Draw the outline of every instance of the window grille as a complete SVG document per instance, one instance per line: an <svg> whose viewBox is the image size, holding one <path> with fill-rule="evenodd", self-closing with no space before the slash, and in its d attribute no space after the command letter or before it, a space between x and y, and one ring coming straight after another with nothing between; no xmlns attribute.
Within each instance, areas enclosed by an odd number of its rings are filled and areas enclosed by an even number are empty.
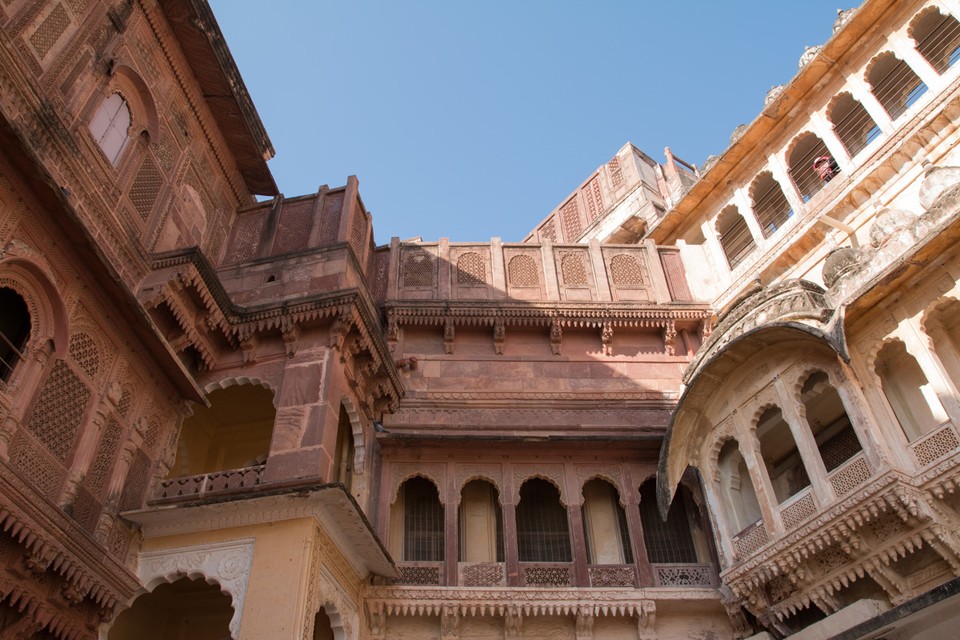
<svg viewBox="0 0 960 640"><path fill-rule="evenodd" d="M755 249L755 243L746 222L734 205L724 209L718 218L717 229L721 246L731 269L735 268Z"/></svg>
<svg viewBox="0 0 960 640"><path fill-rule="evenodd" d="M26 303L16 292L8 288L0 288L0 381L7 381L12 373L18 362L24 358L22 351L29 337L31 325L30 315Z"/></svg>
<svg viewBox="0 0 960 640"><path fill-rule="evenodd" d="M764 172L755 180L753 190L753 206L756 217L760 225L765 238L772 236L794 213L779 184L770 173Z"/></svg>
<svg viewBox="0 0 960 640"><path fill-rule="evenodd" d="M520 493L521 499L516 508L516 512L519 561L524 562L571 562L572 558L569 534L567 514L560 502L559 493L555 487L547 481L539 479L532 479L524 483Z"/></svg>
<svg viewBox="0 0 960 640"><path fill-rule="evenodd" d="M849 93L842 93L835 100L829 113L829 117L835 132L850 155L855 156L875 139L880 134L880 130L866 108Z"/></svg>
<svg viewBox="0 0 960 640"><path fill-rule="evenodd" d="M444 509L440 503L436 487L428 480L417 477L404 482L404 518L403 559L407 561L444 561Z"/></svg>
<svg viewBox="0 0 960 640"><path fill-rule="evenodd" d="M809 133L802 136L796 143L791 151L789 159L789 169L791 177L805 202L818 193L822 187L834 177L839 170L824 142L816 134Z"/></svg>
<svg viewBox="0 0 960 640"><path fill-rule="evenodd" d="M649 562L655 564L678 563L690 564L698 562L689 516L691 511L686 488L680 487L669 509L666 522L662 521L657 505L656 488L655 481L649 480L641 486L640 512L645 544Z"/></svg>
<svg viewBox="0 0 960 640"><path fill-rule="evenodd" d="M895 120L902 114L926 92L927 87L910 67L891 52L885 52L875 58L867 78L873 90L874 95L888 113L891 119Z"/></svg>
<svg viewBox="0 0 960 640"><path fill-rule="evenodd" d="M937 8L932 8L916 21L912 33L918 51L934 68L938 73L942 74L960 58L960 23L952 16L944 16Z"/></svg>

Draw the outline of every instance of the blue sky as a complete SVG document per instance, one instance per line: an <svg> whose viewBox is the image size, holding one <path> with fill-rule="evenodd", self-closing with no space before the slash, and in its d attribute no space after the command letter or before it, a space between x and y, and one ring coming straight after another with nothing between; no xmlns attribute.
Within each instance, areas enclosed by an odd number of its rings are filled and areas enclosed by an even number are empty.
<svg viewBox="0 0 960 640"><path fill-rule="evenodd" d="M277 152L270 165L281 191L288 197L315 192L320 185L341 186L352 173L359 177L361 195L373 216L377 244L389 242L391 236L485 242L495 235L506 241L519 241L574 188L629 140L660 162L666 145L678 156L696 165L723 151L734 128L757 117L769 87L791 80L805 46L824 43L830 36L839 0L741 0L684 2L532 0L465 2L458 0L336 0L314 1L211 0L213 9Z"/></svg>

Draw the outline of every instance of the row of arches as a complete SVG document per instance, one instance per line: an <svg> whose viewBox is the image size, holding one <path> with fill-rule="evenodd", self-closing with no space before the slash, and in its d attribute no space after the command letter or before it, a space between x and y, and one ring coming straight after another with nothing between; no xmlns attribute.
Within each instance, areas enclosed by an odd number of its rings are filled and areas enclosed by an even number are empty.
<svg viewBox="0 0 960 640"><path fill-rule="evenodd" d="M854 166L854 159L884 132L891 133L897 120L927 92L927 83L948 72L960 56L960 22L951 14L934 5L919 12L910 23L908 44L891 43L868 62L860 76L851 81L851 87L837 94L825 108L822 120L811 119L808 130L802 132L791 141L783 154L782 170L776 162L756 175L741 197L721 208L710 224L729 267L732 271L765 240L771 237L828 183L842 171L850 171Z"/></svg>
<svg viewBox="0 0 960 640"><path fill-rule="evenodd" d="M550 481L537 477L528 478L521 486L516 506L504 504L494 483L481 479L471 480L463 486L457 508L456 531L449 530L437 487L431 479L417 475L401 483L391 514L390 540L392 553L402 562L442 562L454 559L445 557L447 536L456 536L457 563L505 563L508 550L513 549L519 563L572 563L577 555L576 540L583 539L585 560L591 565L623 565L638 562L635 543L641 546L642 562L704 564L711 562L708 539L701 513L688 487L682 486L664 523L656 507L655 481L651 478L639 488L638 531L633 531L627 510L617 489L605 479L594 478L584 483L582 489L582 537L572 535L572 511L580 505L564 506L559 489ZM505 510L512 511L511 517L505 517Z"/></svg>

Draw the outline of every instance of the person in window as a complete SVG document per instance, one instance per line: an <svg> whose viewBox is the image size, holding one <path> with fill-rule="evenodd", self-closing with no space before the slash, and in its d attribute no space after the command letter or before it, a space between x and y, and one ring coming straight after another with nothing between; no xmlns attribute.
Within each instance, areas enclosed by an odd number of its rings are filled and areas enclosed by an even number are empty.
<svg viewBox="0 0 960 640"><path fill-rule="evenodd" d="M814 159L813 166L819 177L825 184L831 181L840 171L839 167L833 158L827 154Z"/></svg>

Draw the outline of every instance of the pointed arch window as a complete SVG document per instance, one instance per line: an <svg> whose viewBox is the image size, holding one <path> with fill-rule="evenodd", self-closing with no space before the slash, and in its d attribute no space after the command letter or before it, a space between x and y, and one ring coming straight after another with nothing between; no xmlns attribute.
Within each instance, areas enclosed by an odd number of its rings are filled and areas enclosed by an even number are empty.
<svg viewBox="0 0 960 640"><path fill-rule="evenodd" d="M520 562L571 562L572 558L567 513L560 501L559 491L550 482L537 478L524 482L520 492L520 501L516 508L516 522L518 541L518 554Z"/></svg>
<svg viewBox="0 0 960 640"><path fill-rule="evenodd" d="M843 92L835 98L828 112L828 118L833 126L835 132L851 157L856 155L874 140L882 132L878 126L864 106L849 93Z"/></svg>
<svg viewBox="0 0 960 640"><path fill-rule="evenodd" d="M908 64L896 57L894 53L887 51L876 56L872 62L867 78L877 99L887 112L892 120L896 120L900 116L926 92L927 87Z"/></svg>
<svg viewBox="0 0 960 640"><path fill-rule="evenodd" d="M735 205L730 205L722 210L717 219L716 229L722 249L731 270L737 267L755 248L755 242L747 224Z"/></svg>
<svg viewBox="0 0 960 640"><path fill-rule="evenodd" d="M938 73L942 74L960 58L960 23L951 15L945 15L936 7L931 7L920 14L913 24L911 35L916 43L917 50L931 65Z"/></svg>

